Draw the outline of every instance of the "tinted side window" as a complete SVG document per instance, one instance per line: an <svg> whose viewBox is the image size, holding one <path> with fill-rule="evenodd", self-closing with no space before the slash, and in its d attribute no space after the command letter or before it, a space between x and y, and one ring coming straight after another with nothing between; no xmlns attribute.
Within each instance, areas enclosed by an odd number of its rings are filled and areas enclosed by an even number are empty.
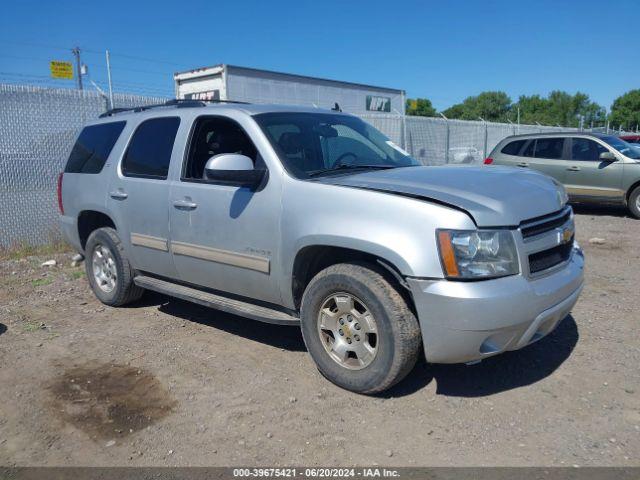
<svg viewBox="0 0 640 480"><path fill-rule="evenodd" d="M126 176L131 176L166 179L175 138L180 121L179 117L167 117L147 120L141 123L135 131L125 154L122 164L122 173Z"/></svg>
<svg viewBox="0 0 640 480"><path fill-rule="evenodd" d="M584 138L573 138L572 141L571 156L573 160L592 161L599 161L599 155L604 152L608 151L605 147L592 140Z"/></svg>
<svg viewBox="0 0 640 480"><path fill-rule="evenodd" d="M90 126L84 128L80 134L72 150L65 169L65 173L82 173L95 174L100 173L118 138L127 122L121 121Z"/></svg>
<svg viewBox="0 0 640 480"><path fill-rule="evenodd" d="M502 148L501 153L511 155L518 155L518 154L526 142L526 140L518 140L509 143Z"/></svg>
<svg viewBox="0 0 640 480"><path fill-rule="evenodd" d="M522 154L522 156L531 157L533 158L536 141L537 140L533 139L531 140L530 140L527 146Z"/></svg>
<svg viewBox="0 0 640 480"><path fill-rule="evenodd" d="M561 159L563 154L564 138L539 138L536 140L535 153L535 158L554 159Z"/></svg>

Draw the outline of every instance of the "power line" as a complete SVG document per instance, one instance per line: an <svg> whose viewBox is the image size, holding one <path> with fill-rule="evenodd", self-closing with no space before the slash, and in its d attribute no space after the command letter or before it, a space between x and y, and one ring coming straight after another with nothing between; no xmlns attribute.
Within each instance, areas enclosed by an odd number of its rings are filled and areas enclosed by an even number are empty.
<svg viewBox="0 0 640 480"><path fill-rule="evenodd" d="M166 72L150 71L146 70L134 69L122 67L112 67L112 70L117 71L125 71L130 72L147 74L160 75L171 75L171 73L170 72Z"/></svg>
<svg viewBox="0 0 640 480"><path fill-rule="evenodd" d="M0 57L21 60L43 61L47 62L51 60L39 57L31 57L21 56L6 54L0 54Z"/></svg>
<svg viewBox="0 0 640 480"><path fill-rule="evenodd" d="M118 89L146 93L152 92L156 95L174 96L173 83L170 71L147 70L143 68L135 68L127 66L126 60L154 63L160 65L184 66L186 65L166 60L114 52L109 53L119 61L111 70L118 72L130 72L160 81L160 76L164 77L166 84L163 80L162 85L151 85L147 82L142 83L126 81L120 81L116 78L114 82ZM83 67L78 53L93 55L103 55L104 51L91 48L76 47L72 48L37 42L30 42L7 40L0 40L0 44L18 45L23 46L63 51L75 57L76 80L78 84L78 88L82 89L81 85L82 77L80 71ZM5 78L20 79L40 84L51 85L58 87L71 87L65 80L55 79L43 75L8 72L0 72ZM20 55L1 53L0 57L31 62L49 62L50 59L36 56ZM124 66L117 65L124 62ZM104 85L105 81L99 81Z"/></svg>
<svg viewBox="0 0 640 480"><path fill-rule="evenodd" d="M111 56L116 56L121 58L125 58L138 61L142 61L154 63L171 65L180 67L184 67L187 65L183 63L179 63L163 59L151 58L152 57L139 56L121 53L115 52L109 50ZM84 52L97 55L104 55L104 50L100 51L95 49L83 49L83 53Z"/></svg>
<svg viewBox="0 0 640 480"><path fill-rule="evenodd" d="M110 50L110 55L134 60L154 63L171 65L181 67L186 67L186 64L167 60L121 53L113 52ZM0 40L0 43L32 47L52 49L66 51L72 51L74 47L65 47L61 46L35 42L28 42L8 40ZM100 55L104 55L105 49L101 50L92 48L83 48L81 45L80 48L83 53L87 53Z"/></svg>
<svg viewBox="0 0 640 480"><path fill-rule="evenodd" d="M66 47L56 46L39 43L30 42L26 42L7 40L0 40L0 43L25 46L43 48L54 49L59 50L70 51L71 49L70 47Z"/></svg>
<svg viewBox="0 0 640 480"><path fill-rule="evenodd" d="M53 79L47 76L42 75L26 74L0 71L0 79L4 77L7 80L14 83L19 82L24 82L35 83L46 86L58 88L65 88L70 89L75 87L67 81L60 79ZM172 87L151 86L143 84L138 84L127 82L117 82L114 86L122 87L118 93L129 93L146 94L154 96L173 96ZM106 84L106 82L99 80L95 82L103 89Z"/></svg>
<svg viewBox="0 0 640 480"><path fill-rule="evenodd" d="M169 72L163 72L148 70L128 68L129 67L121 67L116 67L111 70L118 71L124 71L128 72L139 73L147 75L158 75L167 76L172 74ZM31 57L3 54L0 53L0 58L8 58L18 60L23 60L43 62L48 62L52 60L50 58L36 57Z"/></svg>

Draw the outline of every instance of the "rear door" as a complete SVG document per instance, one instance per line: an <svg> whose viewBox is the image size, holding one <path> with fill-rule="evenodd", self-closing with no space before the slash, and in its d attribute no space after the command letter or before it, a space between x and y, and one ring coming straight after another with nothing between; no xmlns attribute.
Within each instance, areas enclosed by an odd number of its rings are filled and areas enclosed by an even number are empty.
<svg viewBox="0 0 640 480"><path fill-rule="evenodd" d="M568 163L565 183L569 195L576 201L606 202L619 203L623 201L625 193L622 189L623 162L619 160L611 162L600 160L600 153L614 151L595 139L583 137L572 137L571 141L570 152L571 159Z"/></svg>
<svg viewBox="0 0 640 480"><path fill-rule="evenodd" d="M168 246L169 232L168 206L169 192L168 171L180 122L179 117L154 117L141 122L133 133L115 174L109 184L108 207L113 216L122 241L127 247L133 264L136 269L169 277L177 277Z"/></svg>
<svg viewBox="0 0 640 480"><path fill-rule="evenodd" d="M552 177L558 181L564 183L567 165L565 146L565 139L562 137L545 137L536 138L531 140L524 149L518 166L527 167L539 171Z"/></svg>
<svg viewBox="0 0 640 480"><path fill-rule="evenodd" d="M513 140L507 143L498 151L493 153L494 164L499 165L516 166L520 166L519 164L525 161L520 156L522 152L528 143L528 139L516 139L518 140Z"/></svg>

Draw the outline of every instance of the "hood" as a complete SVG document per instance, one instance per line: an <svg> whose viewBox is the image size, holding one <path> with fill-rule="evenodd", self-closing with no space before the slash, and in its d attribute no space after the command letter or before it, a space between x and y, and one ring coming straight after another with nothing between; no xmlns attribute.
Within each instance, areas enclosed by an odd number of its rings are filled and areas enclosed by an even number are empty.
<svg viewBox="0 0 640 480"><path fill-rule="evenodd" d="M521 221L555 212L562 208L562 195L554 180L537 172L509 167L427 166L378 170L354 174L321 177L317 180L322 183L375 190L431 200L464 210L471 215L477 226L484 227L497 226L517 226Z"/></svg>

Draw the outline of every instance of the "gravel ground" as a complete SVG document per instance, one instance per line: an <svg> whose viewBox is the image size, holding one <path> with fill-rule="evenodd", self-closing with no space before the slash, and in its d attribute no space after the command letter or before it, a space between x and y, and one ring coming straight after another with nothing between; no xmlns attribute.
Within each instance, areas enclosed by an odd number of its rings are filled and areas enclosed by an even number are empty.
<svg viewBox="0 0 640 480"><path fill-rule="evenodd" d="M150 293L130 308L113 309L99 304L89 289L82 266L72 268L69 255L56 255L57 265L43 268L44 257L0 261L0 465L156 465L160 466L187 465L364 465L422 466L429 465L640 465L640 351L638 286L640 282L640 224L617 210L579 209L577 217L578 238L587 258L586 286L579 303L553 334L526 349L496 357L474 366L435 366L420 362L407 379L383 396L367 397L346 392L325 381L310 362L298 328L262 324ZM588 242L597 236L605 242Z"/></svg>

